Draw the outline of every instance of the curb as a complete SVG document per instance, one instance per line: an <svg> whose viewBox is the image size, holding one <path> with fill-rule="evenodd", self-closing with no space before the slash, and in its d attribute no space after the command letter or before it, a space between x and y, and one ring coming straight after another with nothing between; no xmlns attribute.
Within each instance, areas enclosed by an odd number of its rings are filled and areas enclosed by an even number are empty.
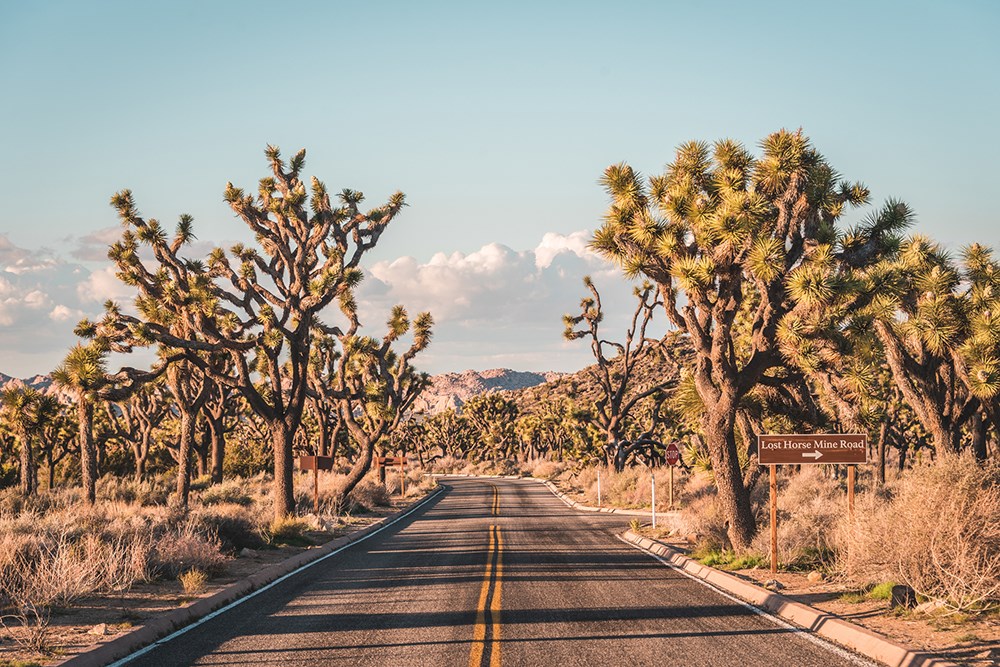
<svg viewBox="0 0 1000 667"><path fill-rule="evenodd" d="M622 539L649 552L662 557L669 565L709 584L714 587L738 597L783 619L863 655L893 667L957 667L955 663L935 657L928 653L909 649L867 629L849 622L835 615L794 601L789 598L746 581L736 576L701 564L661 542L640 536L629 530L621 535Z"/></svg>
<svg viewBox="0 0 1000 667"><path fill-rule="evenodd" d="M279 579L311 564L400 520L445 491L444 486L437 489L395 513L361 529L267 567L213 594L153 618L137 629L104 643L97 644L74 656L53 664L60 667L101 667L128 656L136 651L153 643Z"/></svg>
<svg viewBox="0 0 1000 667"><path fill-rule="evenodd" d="M623 509L619 508L587 506L577 502L558 489L551 481L533 477L524 477L512 475L474 475L463 473L436 474L430 476L437 477L458 477L475 478L520 480L536 482L545 486L558 498L571 508L582 511L607 513L627 516L646 517L651 517L651 511ZM656 512L657 518L667 519L679 516L679 510L665 512Z"/></svg>

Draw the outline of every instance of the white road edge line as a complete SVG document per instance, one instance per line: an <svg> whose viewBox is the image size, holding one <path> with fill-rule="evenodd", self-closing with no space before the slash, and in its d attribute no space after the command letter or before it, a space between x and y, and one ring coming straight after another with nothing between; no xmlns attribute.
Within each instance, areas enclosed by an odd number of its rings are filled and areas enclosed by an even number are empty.
<svg viewBox="0 0 1000 667"><path fill-rule="evenodd" d="M224 613L309 568L353 546L358 544L379 533L405 518L433 499L443 491L445 487L438 487L438 489L403 513L379 528L354 541L349 543L286 574L258 589L244 596L151 644L108 665L107 667L121 667L166 643Z"/></svg>
<svg viewBox="0 0 1000 667"><path fill-rule="evenodd" d="M732 595L718 588L712 584L689 573L650 551L621 537L616 535L618 540L652 557L671 569L700 584L710 589L716 593L742 606L756 614L769 620L780 627L790 630L795 634L801 635L805 639L834 653L858 665L866 667L880 667L879 663L873 662L819 637L810 631L791 624L776 616Z"/></svg>

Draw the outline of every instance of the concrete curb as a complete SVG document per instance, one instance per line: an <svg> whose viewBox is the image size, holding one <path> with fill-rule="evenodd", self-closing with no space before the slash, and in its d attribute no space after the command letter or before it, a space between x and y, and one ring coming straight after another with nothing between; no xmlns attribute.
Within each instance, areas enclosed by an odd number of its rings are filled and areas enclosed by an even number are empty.
<svg viewBox="0 0 1000 667"><path fill-rule="evenodd" d="M143 648L286 575L294 572L403 518L445 491L442 486L395 513L368 526L265 568L211 595L150 619L139 628L107 642L95 645L74 656L53 665L77 667L101 667L123 658Z"/></svg>
<svg viewBox="0 0 1000 667"><path fill-rule="evenodd" d="M597 512L628 516L645 517L651 517L651 511L622 509L618 508L588 506L577 502L559 490L551 481L533 477L525 477L510 475L505 476L499 475L473 475L462 473L452 473L450 474L434 474L433 477L455 477L522 480L539 483L547 487L554 495L565 503L568 507L582 511ZM657 518L670 519L678 516L680 511L656 512Z"/></svg>
<svg viewBox="0 0 1000 667"><path fill-rule="evenodd" d="M640 536L629 530L620 536L628 542L661 557L672 566L708 583L716 588L733 595L805 629L891 667L958 667L953 663L926 653L909 649L874 632L829 613L819 610L753 584L731 574L703 565L661 542Z"/></svg>

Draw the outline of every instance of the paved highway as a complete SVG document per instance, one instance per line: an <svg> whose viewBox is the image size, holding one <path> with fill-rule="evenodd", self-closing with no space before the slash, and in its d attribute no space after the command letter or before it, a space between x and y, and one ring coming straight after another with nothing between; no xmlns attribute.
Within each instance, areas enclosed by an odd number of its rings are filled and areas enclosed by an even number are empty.
<svg viewBox="0 0 1000 667"><path fill-rule="evenodd" d="M621 516L572 511L541 485L530 481L445 478L446 492L404 520L140 656L129 665L340 665L419 666L650 665L831 666L869 663L757 614L613 537L628 521Z"/></svg>

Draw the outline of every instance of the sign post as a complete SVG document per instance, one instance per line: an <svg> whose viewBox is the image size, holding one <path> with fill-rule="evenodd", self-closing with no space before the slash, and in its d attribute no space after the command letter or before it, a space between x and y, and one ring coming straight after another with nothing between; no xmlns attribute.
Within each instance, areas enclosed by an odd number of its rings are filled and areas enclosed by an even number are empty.
<svg viewBox="0 0 1000 667"><path fill-rule="evenodd" d="M666 449L665 455L666 461L670 468L669 485L669 503L668 510L674 510L674 468L679 461L680 455L678 447L675 443L670 443Z"/></svg>
<svg viewBox="0 0 1000 667"><path fill-rule="evenodd" d="M597 505L599 509L602 505L601 492L601 472L600 467L597 472Z"/></svg>
<svg viewBox="0 0 1000 667"><path fill-rule="evenodd" d="M398 465L400 476L400 492L401 496L405 496L405 467L407 462L407 458L404 454L400 456L378 456L373 458L377 469L381 471L387 466ZM382 481L384 482L384 476Z"/></svg>
<svg viewBox="0 0 1000 667"><path fill-rule="evenodd" d="M772 575L776 574L777 570L777 518L776 513L777 493L776 470L776 465L769 465L770 513L770 562Z"/></svg>
<svg viewBox="0 0 1000 667"><path fill-rule="evenodd" d="M770 466L771 565L772 574L777 572L777 499L776 466L782 464L846 464L848 468L848 512L853 517L854 507L856 465L868 463L868 434L819 434L813 435L790 434L786 435L758 435L758 464Z"/></svg>
<svg viewBox="0 0 1000 667"><path fill-rule="evenodd" d="M652 528L656 530L656 494L655 475L652 468L650 468L651 476L651 516Z"/></svg>
<svg viewBox="0 0 1000 667"><path fill-rule="evenodd" d="M312 470L314 473L313 485L314 497L314 513L319 514L319 499L318 476L319 470L332 470L333 466L333 458L328 456L299 456L300 470Z"/></svg>

